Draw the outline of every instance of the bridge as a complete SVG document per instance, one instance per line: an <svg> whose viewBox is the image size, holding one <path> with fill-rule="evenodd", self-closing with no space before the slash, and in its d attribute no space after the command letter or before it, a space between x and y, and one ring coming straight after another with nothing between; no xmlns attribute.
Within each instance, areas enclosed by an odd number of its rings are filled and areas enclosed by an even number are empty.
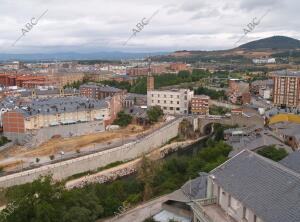
<svg viewBox="0 0 300 222"><path fill-rule="evenodd" d="M251 126L255 125L259 127L263 127L264 125L264 118L260 116L255 114L251 116L241 115L232 115L231 117L211 116L199 117L198 120L198 130L199 128L201 134L204 135L208 135L212 130L213 125L214 123L218 123L226 125L231 125L231 126L235 125L244 126Z"/></svg>

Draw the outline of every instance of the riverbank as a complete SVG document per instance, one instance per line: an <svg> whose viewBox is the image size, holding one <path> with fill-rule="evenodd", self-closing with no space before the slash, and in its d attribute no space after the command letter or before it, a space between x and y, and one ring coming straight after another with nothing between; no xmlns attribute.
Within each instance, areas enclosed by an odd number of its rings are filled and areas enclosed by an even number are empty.
<svg viewBox="0 0 300 222"><path fill-rule="evenodd" d="M65 185L67 189L71 189L77 187L82 187L89 184L94 183L103 183L110 182L128 175L135 173L140 165L142 159L141 157L136 159L102 171L93 174L89 174L73 180L68 181ZM170 154L175 152L180 149L183 149L200 141L207 138L207 136L204 136L194 140L189 140L181 142L175 142L166 145L147 154L146 157L153 161L161 159Z"/></svg>

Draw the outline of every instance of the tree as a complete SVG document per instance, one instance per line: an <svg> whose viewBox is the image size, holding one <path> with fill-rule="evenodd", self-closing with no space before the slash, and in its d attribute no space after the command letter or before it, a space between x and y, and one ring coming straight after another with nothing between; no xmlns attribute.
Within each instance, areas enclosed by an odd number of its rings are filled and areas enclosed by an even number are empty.
<svg viewBox="0 0 300 222"><path fill-rule="evenodd" d="M148 218L143 221L144 222L157 222L154 218L150 217L152 218Z"/></svg>
<svg viewBox="0 0 300 222"><path fill-rule="evenodd" d="M117 119L112 123L120 126L123 127L124 127L128 125L132 122L132 116L128 114L127 115L124 111L120 111L117 115Z"/></svg>
<svg viewBox="0 0 300 222"><path fill-rule="evenodd" d="M66 213L63 217L63 221L68 222L84 222L82 221L89 222L94 222L94 221L90 214L91 214L91 211L88 209L76 206L74 207L73 207L67 212Z"/></svg>
<svg viewBox="0 0 300 222"><path fill-rule="evenodd" d="M65 190L63 183L53 181L50 175L45 177L41 177L37 180L31 183L8 188L6 195L8 202L5 209L0 214L0 221L11 222L21 222L28 221L37 222L41 221L50 222L77 222L82 221L93 222L103 214L103 208L98 197L91 191L87 192L79 189Z"/></svg>
<svg viewBox="0 0 300 222"><path fill-rule="evenodd" d="M147 110L147 115L150 122L153 123L158 122L158 120L159 120L162 115L163 117L163 112L161 108L158 106L154 106Z"/></svg>
<svg viewBox="0 0 300 222"><path fill-rule="evenodd" d="M153 194L152 185L153 181L154 183L154 178L156 174L157 169L158 169L156 164L155 164L149 159L144 155L143 155L140 167L139 166L137 178L144 186L144 189L143 200L147 200L151 198Z"/></svg>

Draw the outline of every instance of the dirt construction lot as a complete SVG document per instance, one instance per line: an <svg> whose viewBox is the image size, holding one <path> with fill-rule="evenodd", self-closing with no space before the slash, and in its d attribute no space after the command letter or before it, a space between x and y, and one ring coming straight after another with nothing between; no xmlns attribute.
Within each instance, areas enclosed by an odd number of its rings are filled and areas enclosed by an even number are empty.
<svg viewBox="0 0 300 222"><path fill-rule="evenodd" d="M65 138L54 138L46 142L38 147L34 149L30 149L20 146L16 146L6 150L0 151L0 162L8 158L16 158L16 160L13 160L6 163L0 163L0 167L2 167L5 169L10 169L20 164L20 158L32 158L52 155L56 154L61 151L67 152L79 150L89 145L97 143L108 143L113 140L124 139L129 137L136 136L149 130L137 125L130 125L125 128L117 130L112 131L108 131L91 134L77 137ZM151 129L160 127L161 123L159 123L154 126Z"/></svg>

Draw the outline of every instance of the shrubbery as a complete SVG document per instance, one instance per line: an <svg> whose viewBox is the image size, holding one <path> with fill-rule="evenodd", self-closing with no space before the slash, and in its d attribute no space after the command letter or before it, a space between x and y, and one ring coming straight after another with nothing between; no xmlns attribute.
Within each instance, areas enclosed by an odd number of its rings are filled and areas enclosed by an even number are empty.
<svg viewBox="0 0 300 222"><path fill-rule="evenodd" d="M117 114L117 118L113 123L113 124L118 125L122 127L124 127L128 125L132 122L132 116L128 114L127 114L123 111L122 111Z"/></svg>
<svg viewBox="0 0 300 222"><path fill-rule="evenodd" d="M275 146L268 146L266 147L261 149L257 151L257 153L265 157L277 162L281 160L287 156L288 155L287 151L283 148L278 148L280 149L275 148Z"/></svg>
<svg viewBox="0 0 300 222"><path fill-rule="evenodd" d="M154 162L144 157L137 175L122 179L106 184L91 184L84 187L70 190L66 190L63 184L55 182L49 177L42 178L31 183L26 184L9 188L6 194L9 203L14 204L13 211L6 210L1 213L0 220L10 222L37 221L66 222L78 222L76 221L94 222L96 219L111 216L118 213L121 206L131 206L153 197L171 192L179 188L189 179L197 177L199 172L203 171L208 172L216 167L225 161L232 148L222 141L208 140L206 147L202 148L195 156L182 156L157 162Z"/></svg>

